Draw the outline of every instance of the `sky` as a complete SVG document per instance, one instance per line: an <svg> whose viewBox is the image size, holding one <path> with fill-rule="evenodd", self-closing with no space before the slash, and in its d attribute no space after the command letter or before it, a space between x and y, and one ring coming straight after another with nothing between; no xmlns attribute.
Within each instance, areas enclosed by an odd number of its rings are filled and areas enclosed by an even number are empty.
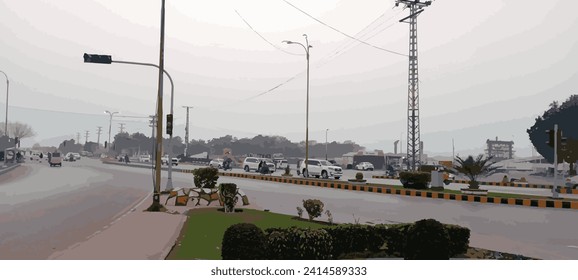
<svg viewBox="0 0 578 280"><path fill-rule="evenodd" d="M407 120L408 25L397 21L410 14L392 0L286 0L214 0L210 1L166 0L164 65L174 82L174 105L175 135L183 137L187 111L182 106L194 106L190 111L190 139L208 139L230 134L240 137L251 137L259 134L284 136L295 142L305 139L307 62L302 46L282 44L283 39L305 44L303 34L307 34L310 46L309 138L318 142L329 141L352 140L367 147L391 151L395 140L400 139L406 146ZM483 149L486 139L514 140L518 155L530 155L530 144L526 131L553 100L563 101L577 92L578 20L574 13L578 3L566 0L538 1L506 0L438 0L418 16L421 138L428 153L451 153L453 138L457 150ZM160 0L28 0L22 1L0 0L0 69L9 76L9 122L18 120L30 124L38 134L22 143L30 145L81 133L83 143L85 131L89 131L89 141L95 141L97 126L101 126L107 138L109 117L104 110L121 112L112 121L113 136L123 122L126 131L150 134L146 116L154 114L158 87L158 70L152 67L118 64L104 65L83 63L82 54L87 53L112 55L113 60L159 64L160 28ZM170 82L164 78L163 114L170 112ZM0 77L0 116L5 116L4 85ZM343 34L360 39L361 43Z"/></svg>

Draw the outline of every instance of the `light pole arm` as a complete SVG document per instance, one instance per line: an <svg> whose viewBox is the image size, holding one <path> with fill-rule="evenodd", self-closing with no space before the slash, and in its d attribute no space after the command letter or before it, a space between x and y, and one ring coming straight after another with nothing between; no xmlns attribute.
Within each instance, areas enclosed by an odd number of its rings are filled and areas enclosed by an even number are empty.
<svg viewBox="0 0 578 280"><path fill-rule="evenodd" d="M131 61L121 61L113 60L112 63L130 64L134 65L149 66L154 67L158 69L160 68L159 66L151 63L129 62ZM172 78L169 73L165 70L163 68L163 71L167 76L168 77L171 84L171 114L173 113L173 109L174 91L174 86Z"/></svg>

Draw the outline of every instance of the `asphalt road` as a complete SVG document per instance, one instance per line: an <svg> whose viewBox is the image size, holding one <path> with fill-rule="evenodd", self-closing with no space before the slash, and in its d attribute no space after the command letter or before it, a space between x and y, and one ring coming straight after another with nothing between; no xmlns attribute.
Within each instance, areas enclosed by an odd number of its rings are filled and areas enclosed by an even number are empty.
<svg viewBox="0 0 578 280"><path fill-rule="evenodd" d="M46 163L25 163L16 170L0 176L0 259L45 259L55 251L62 250L76 243L83 241L92 234L110 223L116 216L130 208L129 207L152 190L149 176L130 176L130 172L125 172L105 167L98 160L84 160L71 163L64 162L62 167L51 167Z"/></svg>
<svg viewBox="0 0 578 280"><path fill-rule="evenodd" d="M410 222L425 218L433 218L445 223L462 225L472 229L471 246L547 259L578 259L578 216L575 210L534 208L514 206L462 202L349 191L278 183L221 176L219 182L234 182L248 195L253 207L268 209L275 212L297 215L296 206L302 206L302 199L317 198L325 202L325 209L331 211L335 222L346 223L387 223ZM46 164L26 163L18 175L0 176L0 259L46 259L54 250L61 250L84 240L104 227L152 190L152 170L134 167L102 164L99 160L84 159L76 162L65 162L62 168L55 167L51 168ZM173 177L174 187L192 187L192 174L174 172ZM166 172L163 172L162 190L166 184ZM324 215L318 219L326 220L328 216Z"/></svg>

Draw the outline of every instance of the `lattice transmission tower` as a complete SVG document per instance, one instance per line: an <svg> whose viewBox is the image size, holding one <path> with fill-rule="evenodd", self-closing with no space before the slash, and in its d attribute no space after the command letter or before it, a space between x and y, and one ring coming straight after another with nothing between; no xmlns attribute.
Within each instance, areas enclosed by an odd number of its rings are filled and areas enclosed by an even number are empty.
<svg viewBox="0 0 578 280"><path fill-rule="evenodd" d="M407 147L407 157L408 169L415 171L419 167L420 159L420 130L419 107L419 86L418 67L417 24L417 17L423 10L427 6L431 5L431 1L426 1L422 2L418 0L396 0L396 6L403 5L410 10L410 15L400 20L400 22L409 23L410 27L409 38L409 61L408 84L408 109L407 114L408 118Z"/></svg>

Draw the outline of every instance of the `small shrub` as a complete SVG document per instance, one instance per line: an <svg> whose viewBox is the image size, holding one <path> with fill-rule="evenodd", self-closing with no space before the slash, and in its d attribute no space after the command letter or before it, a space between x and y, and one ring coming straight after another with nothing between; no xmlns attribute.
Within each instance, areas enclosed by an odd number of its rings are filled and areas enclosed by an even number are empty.
<svg viewBox="0 0 578 280"><path fill-rule="evenodd" d="M364 177L362 172L357 172L355 176L356 180L360 181L363 180Z"/></svg>
<svg viewBox="0 0 578 280"><path fill-rule="evenodd" d="M238 201L238 189L236 184L232 183L223 183L219 184L219 192L221 197L223 201L224 207L225 212L234 213L234 209L236 204Z"/></svg>
<svg viewBox="0 0 578 280"><path fill-rule="evenodd" d="M406 238L404 254L404 259L417 260L445 260L449 259L449 236L443 224L433 219L425 219L416 222L408 229Z"/></svg>
<svg viewBox="0 0 578 280"><path fill-rule="evenodd" d="M247 223L240 223L231 226L226 230L223 237L221 253L222 259L227 260L261 260L267 258L267 240L263 231L253 224Z"/></svg>
<svg viewBox="0 0 578 280"><path fill-rule="evenodd" d="M325 229L305 229L293 227L284 229L278 228L266 229L268 255L268 259L279 260L321 260L332 259L332 239Z"/></svg>
<svg viewBox="0 0 578 280"><path fill-rule="evenodd" d="M423 172L401 172L399 176L400 178L401 183L403 184L404 188L421 189L427 189L428 185L431 180L431 173Z"/></svg>
<svg viewBox="0 0 578 280"><path fill-rule="evenodd" d="M198 188L215 188L219 177L218 174L218 169L209 167L205 167L207 168L200 168L193 171L194 179L194 185Z"/></svg>
<svg viewBox="0 0 578 280"><path fill-rule="evenodd" d="M326 216L327 214L329 224L332 225L333 225L333 220L332 213L328 210L326 211L325 212Z"/></svg>
<svg viewBox="0 0 578 280"><path fill-rule="evenodd" d="M324 203L317 199L306 199L308 200L303 200L303 206L307 212L309 217L310 221L318 217L323 213L323 211Z"/></svg>
<svg viewBox="0 0 578 280"><path fill-rule="evenodd" d="M505 183L509 183L509 180L507 175L504 175L502 181L500 182Z"/></svg>
<svg viewBox="0 0 578 280"><path fill-rule="evenodd" d="M303 210L301 207L296 207L299 219L300 218L302 218Z"/></svg>

